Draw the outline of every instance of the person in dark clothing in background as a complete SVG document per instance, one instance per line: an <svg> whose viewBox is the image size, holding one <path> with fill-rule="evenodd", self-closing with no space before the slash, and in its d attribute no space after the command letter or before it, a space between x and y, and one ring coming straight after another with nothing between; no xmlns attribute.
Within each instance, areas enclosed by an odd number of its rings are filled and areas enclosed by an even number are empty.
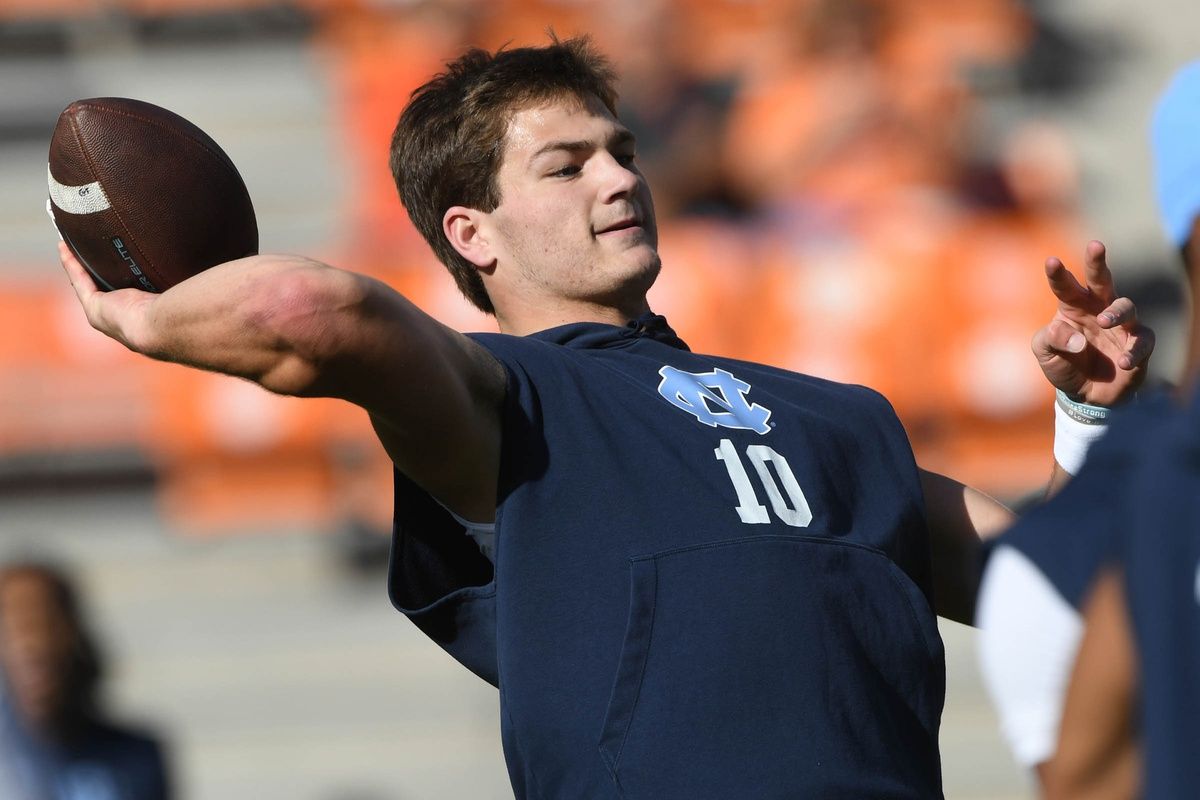
<svg viewBox="0 0 1200 800"><path fill-rule="evenodd" d="M0 795L7 800L168 800L171 794L163 748L156 738L115 725L106 718L99 705L98 690L103 674L102 660L86 624L77 593L67 574L55 567L34 561L0 565Z"/></svg>

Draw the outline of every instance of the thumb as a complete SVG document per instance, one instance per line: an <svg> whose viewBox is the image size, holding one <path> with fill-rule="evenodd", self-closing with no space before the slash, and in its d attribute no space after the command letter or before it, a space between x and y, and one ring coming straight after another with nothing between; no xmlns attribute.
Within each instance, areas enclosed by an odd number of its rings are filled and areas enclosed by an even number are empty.
<svg viewBox="0 0 1200 800"><path fill-rule="evenodd" d="M1043 363L1056 356L1063 355L1072 355L1080 353L1085 349L1087 344L1086 337L1069 323L1061 319L1056 319L1036 332L1031 343L1032 350L1039 361Z"/></svg>

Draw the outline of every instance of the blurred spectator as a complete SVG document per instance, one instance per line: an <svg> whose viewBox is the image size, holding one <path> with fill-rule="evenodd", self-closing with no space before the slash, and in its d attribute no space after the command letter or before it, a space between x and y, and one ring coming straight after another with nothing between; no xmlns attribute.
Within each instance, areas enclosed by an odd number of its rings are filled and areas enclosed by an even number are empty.
<svg viewBox="0 0 1200 800"><path fill-rule="evenodd" d="M734 102L725 152L727 167L747 203L766 209L799 205L813 207L806 215L840 209L843 204L860 201L876 189L910 172L910 159L888 113L882 81L874 62L886 22L884 6L872 0L796 0L781 7L778 24L762 32L761 45L747 69L746 84Z"/></svg>
<svg viewBox="0 0 1200 800"><path fill-rule="evenodd" d="M0 567L0 667L5 691L0 699L0 795L7 800L166 800L171 794L162 748L154 738L118 726L109 721L99 707L98 690L103 673L102 661L84 619L76 591L66 574L46 564L23 562Z"/></svg>
<svg viewBox="0 0 1200 800"><path fill-rule="evenodd" d="M734 75L703 75L695 73L688 41L676 34L675 9L670 0L613 0L612 13L601 16L592 32L602 51L609 52L621 69L619 116L638 136L638 162L654 191L656 213L662 218L697 215L735 216L740 205L727 181L721 157L726 115L738 85Z"/></svg>

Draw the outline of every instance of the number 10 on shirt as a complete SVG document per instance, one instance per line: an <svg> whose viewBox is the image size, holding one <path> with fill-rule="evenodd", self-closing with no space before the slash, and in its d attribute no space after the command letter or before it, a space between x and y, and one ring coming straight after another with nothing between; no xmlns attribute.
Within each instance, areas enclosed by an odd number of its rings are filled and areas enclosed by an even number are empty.
<svg viewBox="0 0 1200 800"><path fill-rule="evenodd" d="M745 458L753 467L775 514L782 522L794 527L807 527L813 518L810 507L785 457L767 445L748 445L745 449ZM767 508L759 502L759 496L741 457L731 440L723 438L714 452L716 458L724 464L739 500L736 510L742 522L748 524L769 524L771 519ZM774 472L768 466L768 461L775 466Z"/></svg>

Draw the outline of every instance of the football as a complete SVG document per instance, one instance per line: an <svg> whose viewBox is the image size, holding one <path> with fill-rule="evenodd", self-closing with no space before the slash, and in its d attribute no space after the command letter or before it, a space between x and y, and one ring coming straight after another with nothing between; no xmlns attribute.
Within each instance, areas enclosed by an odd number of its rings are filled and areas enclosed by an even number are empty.
<svg viewBox="0 0 1200 800"><path fill-rule="evenodd" d="M258 253L258 229L254 210L247 188L234 164L212 138L183 117L150 103L127 98L97 98L74 101L60 115L50 143L48 165L49 211L60 234L103 290L135 288L158 293L213 265Z"/></svg>

